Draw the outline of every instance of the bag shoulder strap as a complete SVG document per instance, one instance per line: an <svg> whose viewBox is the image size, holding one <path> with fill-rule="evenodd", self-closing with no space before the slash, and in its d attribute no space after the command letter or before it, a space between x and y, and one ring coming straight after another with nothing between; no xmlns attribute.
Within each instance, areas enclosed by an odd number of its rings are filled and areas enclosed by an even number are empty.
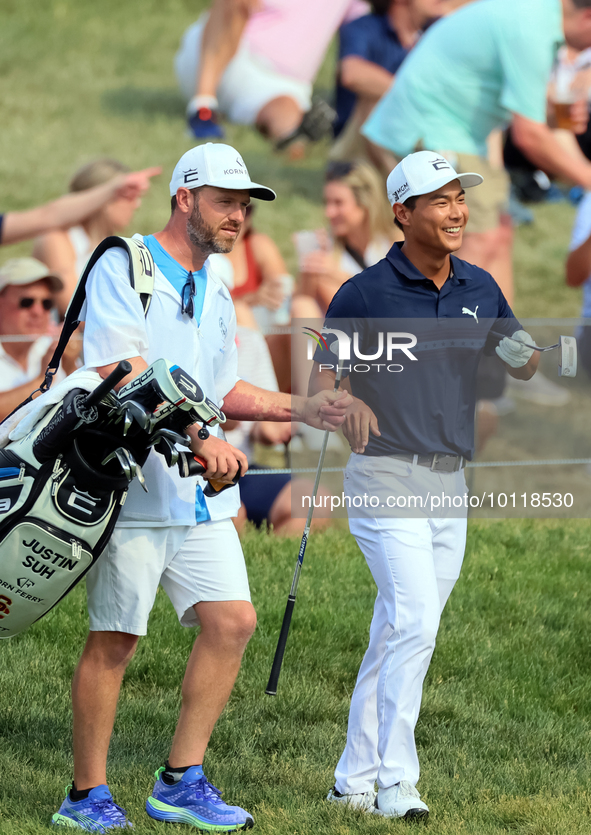
<svg viewBox="0 0 591 835"><path fill-rule="evenodd" d="M144 243L136 238L127 238L119 236L109 236L98 245L90 257L79 279L67 310L57 346L46 370L44 380L40 387L36 390L11 413L12 414L31 400L37 391L43 393L49 389L57 372L65 348L74 332L80 323L79 317L86 295L86 285L89 274L100 257L108 250L114 247L120 247L127 252L129 259L129 276L130 284L140 297L145 316L147 315L153 293L155 273L156 268L152 255Z"/></svg>

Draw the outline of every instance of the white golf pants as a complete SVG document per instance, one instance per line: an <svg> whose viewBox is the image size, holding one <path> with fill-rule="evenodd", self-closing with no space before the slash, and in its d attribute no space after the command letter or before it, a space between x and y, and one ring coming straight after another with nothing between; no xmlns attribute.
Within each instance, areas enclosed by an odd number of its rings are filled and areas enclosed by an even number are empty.
<svg viewBox="0 0 591 835"><path fill-rule="evenodd" d="M387 788L402 780L416 784L419 776L419 765L414 736L421 700L423 683L434 649L441 613L459 575L464 553L467 527L465 518L423 518L407 519L366 517L349 519L350 528L365 557L378 589L370 631L369 645L361 665L351 703L346 746L335 772L337 791L348 794L373 790L376 779L380 788ZM410 482L416 474L420 480L441 480L441 475L411 465ZM362 479L348 468L356 485L348 484L348 490L363 489ZM443 475L443 480L452 481L463 474Z"/></svg>

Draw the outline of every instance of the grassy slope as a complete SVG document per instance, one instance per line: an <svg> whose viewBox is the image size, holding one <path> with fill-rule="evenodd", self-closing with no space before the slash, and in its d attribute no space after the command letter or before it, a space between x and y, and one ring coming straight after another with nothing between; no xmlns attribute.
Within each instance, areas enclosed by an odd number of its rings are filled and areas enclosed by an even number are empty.
<svg viewBox="0 0 591 835"><path fill-rule="evenodd" d="M589 831L589 714L591 691L588 681L589 570L586 558L589 525L510 522L472 526L464 573L445 613L418 729L425 797L433 809L431 831L439 833L573 833ZM176 92L171 61L180 33L205 3L185 0L94 0L4 0L0 6L0 85L3 117L0 135L0 205L6 209L24 208L59 194L76 167L99 154L113 155L136 167L162 163L165 172L144 201L133 228L147 233L161 227L167 218L168 176L178 157L191 145L184 135L183 104ZM297 546L252 533L245 544L259 623L234 695L212 738L208 772L238 801L255 812L260 833L331 833L405 831L404 826L329 808L322 802L344 739L348 700L366 639L374 588L352 538L335 532L311 540L279 697L271 700L263 694ZM50 618L0 648L2 654L0 834L39 833L55 808L71 770L69 683L86 631L84 592L80 588ZM193 635L179 628L164 595L159 595L150 633L129 670L112 747L111 780L120 802L132 812L138 835L164 829L146 819L142 809L152 772L166 753L177 711L180 677ZM293 267L290 232L320 225L319 186L325 148L316 149L307 161L289 167L258 137L243 128L230 128L228 136L247 159L252 175L279 190L278 207L260 206L257 224L276 238ZM537 225L518 232L516 251L518 295L516 309L521 316L577 316L579 294L565 289L560 275L574 210L562 205L537 209ZM2 259L29 251L28 244L3 250ZM320 84L327 87L332 68L326 63Z"/></svg>

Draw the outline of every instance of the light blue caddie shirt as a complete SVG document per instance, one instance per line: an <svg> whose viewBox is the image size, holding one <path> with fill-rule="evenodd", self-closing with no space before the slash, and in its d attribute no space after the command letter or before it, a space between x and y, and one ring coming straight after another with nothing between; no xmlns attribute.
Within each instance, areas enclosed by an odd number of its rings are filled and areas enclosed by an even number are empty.
<svg viewBox="0 0 591 835"><path fill-rule="evenodd" d="M404 61L391 88L385 93L362 128L362 132L368 139L401 157L420 149L487 156L486 140L491 131L508 125L514 112L540 124L546 122L546 93L549 77L558 47L564 40L562 25L562 6L560 0L477 0L431 26Z"/></svg>
<svg viewBox="0 0 591 835"><path fill-rule="evenodd" d="M180 265L161 245L153 235L144 236L143 240L152 255L157 266L180 295L190 272ZM199 325L200 323L206 291L207 279L205 267L193 274L195 283L194 306L194 318Z"/></svg>
<svg viewBox="0 0 591 835"><path fill-rule="evenodd" d="M143 241L149 250L156 265L180 295L190 273L183 267L164 249L153 235L144 236ZM192 273L195 281L194 308L194 317L199 325L204 303L207 281L205 266L201 270ZM202 523L211 519L201 487L197 486L195 500L195 523Z"/></svg>

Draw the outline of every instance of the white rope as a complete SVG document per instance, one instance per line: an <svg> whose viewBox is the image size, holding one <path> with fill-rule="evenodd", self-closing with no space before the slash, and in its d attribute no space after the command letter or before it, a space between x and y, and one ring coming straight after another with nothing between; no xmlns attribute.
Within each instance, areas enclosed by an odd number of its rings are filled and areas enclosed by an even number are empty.
<svg viewBox="0 0 591 835"><path fill-rule="evenodd" d="M591 464L591 458L578 458L576 459L559 459L537 460L513 461L481 462L471 462L466 464L466 468L509 467L546 466L580 465ZM279 469L270 468L264 469L249 470L248 475L293 474L310 474L316 472L316 468L281 468ZM326 467L322 469L324 473L331 473L344 472L344 467Z"/></svg>

